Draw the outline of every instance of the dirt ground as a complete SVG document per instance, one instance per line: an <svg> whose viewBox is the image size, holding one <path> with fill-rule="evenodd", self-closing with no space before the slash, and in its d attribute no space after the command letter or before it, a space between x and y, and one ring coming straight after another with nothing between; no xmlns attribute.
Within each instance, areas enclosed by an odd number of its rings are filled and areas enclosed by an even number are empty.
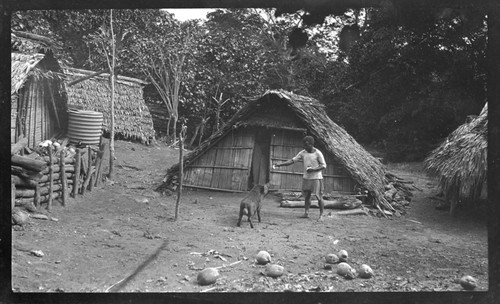
<svg viewBox="0 0 500 304"><path fill-rule="evenodd" d="M73 199L64 207L56 203L51 213L58 221L31 219L25 227L12 229L12 287L15 292L103 292L139 269L137 273L118 292L192 292L341 291L458 291L463 290L456 280L466 274L478 279L477 291L488 290L488 270L486 221L479 216L459 209L456 218L451 218L447 212L435 210L436 182L424 175L421 163L387 165L389 171L408 181L423 191L416 191L406 214L388 219L361 215L327 216L323 222L316 221L319 209L312 209L312 219L299 218L304 209L280 208L278 196L267 195L262 212L262 223L255 223L255 230L244 221L239 229L236 225L241 194L186 189L182 197L178 221L173 221L176 197L155 192L169 166L178 161L178 151L163 144L149 146L117 140L116 147L115 177L113 181ZM376 274L373 278L348 280L336 274L336 265L330 270L324 269L324 256L329 253L337 253L341 248L349 252L349 263L357 269L361 264L369 264ZM259 250L267 250L272 256L273 262L285 267L286 273L276 280L262 275L265 266L255 265L254 256ZM236 265L220 268L220 276L215 285L199 286L196 282L197 273L203 268L224 266L239 261ZM41 250L45 256L38 257L31 254L30 250ZM143 263L153 256L150 264Z"/></svg>

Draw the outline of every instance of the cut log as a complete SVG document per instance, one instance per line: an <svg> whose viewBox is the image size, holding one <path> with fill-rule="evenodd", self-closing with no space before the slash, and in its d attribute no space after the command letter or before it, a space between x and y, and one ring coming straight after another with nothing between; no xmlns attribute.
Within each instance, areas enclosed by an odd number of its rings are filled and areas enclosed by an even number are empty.
<svg viewBox="0 0 500 304"><path fill-rule="evenodd" d="M71 164L66 164L63 166L65 172L74 172L75 170L75 166ZM61 170L61 165L53 165L52 168L52 172L55 173L59 173ZM45 175L49 173L49 169L47 168L40 172L41 173Z"/></svg>
<svg viewBox="0 0 500 304"><path fill-rule="evenodd" d="M30 205L34 207L34 198L18 198L20 199L16 199L15 205L18 206L27 208L26 207L26 205ZM40 203L48 202L49 200L49 195L45 195L40 197ZM59 198L62 194L62 192L53 192L52 195L52 200Z"/></svg>
<svg viewBox="0 0 500 304"><path fill-rule="evenodd" d="M47 173L47 175L43 175L38 181L40 183L44 183L49 182L50 177ZM60 173L54 173L53 176L53 180L57 180L60 179ZM67 172L66 175L67 179L73 178L74 174L75 173Z"/></svg>
<svg viewBox="0 0 500 304"><path fill-rule="evenodd" d="M28 180L39 181L42 177L43 176L40 172L30 171L26 169L19 166L12 166L11 164L11 174L18 176L23 179Z"/></svg>
<svg viewBox="0 0 500 304"><path fill-rule="evenodd" d="M19 186L31 188L35 188L38 183L38 182L35 181L30 179L24 179L20 177L15 175L11 175L11 182L16 185L14 186Z"/></svg>
<svg viewBox="0 0 500 304"><path fill-rule="evenodd" d="M75 162L75 155L69 155L71 156L66 156L64 159L65 164L74 164ZM43 159L47 164L48 162L49 164L50 160L49 156L44 156ZM53 158L52 161L54 163L58 163L61 161L57 158Z"/></svg>
<svg viewBox="0 0 500 304"><path fill-rule="evenodd" d="M343 210L339 211L331 212L331 215L368 215L368 211L364 208L360 208L348 210Z"/></svg>
<svg viewBox="0 0 500 304"><path fill-rule="evenodd" d="M11 163L15 165L19 166L28 170L33 171L39 172L47 168L47 163L43 161L30 158L19 155L12 155L11 158Z"/></svg>
<svg viewBox="0 0 500 304"><path fill-rule="evenodd" d="M357 199L354 201L350 200L347 202L344 200L336 199L338 200L324 200L324 209L354 209L360 207L363 203ZM305 201L293 201L285 200L281 202L280 207L291 208L305 208ZM311 202L311 208L319 208L318 201L313 199Z"/></svg>
<svg viewBox="0 0 500 304"><path fill-rule="evenodd" d="M22 136L21 136L17 142L11 146L11 155L14 155L18 153L25 148L28 144L28 139Z"/></svg>
<svg viewBox="0 0 500 304"><path fill-rule="evenodd" d="M18 188L15 193L15 197L18 198L32 198L36 196L37 192L36 193L36 188L34 189L26 189ZM46 183L45 185L38 185L40 195L45 195L49 194L49 187ZM53 192L54 191L59 191L63 189L63 184L59 182L60 183L54 183L52 187Z"/></svg>

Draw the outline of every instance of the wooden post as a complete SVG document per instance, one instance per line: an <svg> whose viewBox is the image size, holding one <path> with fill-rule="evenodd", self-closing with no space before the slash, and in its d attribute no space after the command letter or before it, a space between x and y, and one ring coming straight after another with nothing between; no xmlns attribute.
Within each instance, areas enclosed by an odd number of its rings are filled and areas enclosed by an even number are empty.
<svg viewBox="0 0 500 304"><path fill-rule="evenodd" d="M79 147L78 149L77 147L76 152L75 170L73 178L73 182L72 197L76 197L76 196L79 186L80 167L81 163L81 155Z"/></svg>
<svg viewBox="0 0 500 304"><path fill-rule="evenodd" d="M99 152L98 151L96 160L95 169L95 181L94 186L98 186L101 180L101 171L102 163L106 147L106 143L102 143L102 141L101 141Z"/></svg>
<svg viewBox="0 0 500 304"><path fill-rule="evenodd" d="M52 207L53 193L52 194L53 180L53 166L52 162L53 154L52 156L53 150L52 144L48 146L49 152L49 188L48 205L47 209L50 211Z"/></svg>
<svg viewBox="0 0 500 304"><path fill-rule="evenodd" d="M183 124L179 137L179 183L178 187L176 204L175 209L175 220L179 219L178 218L179 208L182 192L183 178L183 155L184 143L184 139L186 132L186 126L184 125Z"/></svg>
<svg viewBox="0 0 500 304"><path fill-rule="evenodd" d="M34 203L36 208L39 208L41 203L41 188L39 184L37 184L35 188L35 196Z"/></svg>
<svg viewBox="0 0 500 304"><path fill-rule="evenodd" d="M87 164L88 164L86 173L86 177L82 187L82 194L83 196L86 190L87 184L90 180L91 179L90 175L92 171L91 172L92 164L92 154L91 156L92 151L90 146L88 146L87 154Z"/></svg>
<svg viewBox="0 0 500 304"><path fill-rule="evenodd" d="M12 210L15 206L15 196L16 188L14 183L11 183L11 202Z"/></svg>
<svg viewBox="0 0 500 304"><path fill-rule="evenodd" d="M62 185L62 202L63 206L66 206L67 192L67 181L65 169L65 161L64 163L65 154L63 150L61 150L60 153L60 157L59 161L60 167L60 177Z"/></svg>

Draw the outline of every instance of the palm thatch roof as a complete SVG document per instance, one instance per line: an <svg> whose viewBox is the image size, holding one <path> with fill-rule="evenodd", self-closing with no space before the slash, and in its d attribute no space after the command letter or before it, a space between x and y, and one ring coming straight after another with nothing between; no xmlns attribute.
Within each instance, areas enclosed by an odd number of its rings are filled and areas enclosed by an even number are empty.
<svg viewBox="0 0 500 304"><path fill-rule="evenodd" d="M18 93L25 83L30 75L33 75L37 73L35 68L40 61L44 59L45 55L37 53L35 54L11 53L11 95Z"/></svg>
<svg viewBox="0 0 500 304"><path fill-rule="evenodd" d="M155 134L152 118L143 98L143 88L147 83L138 79L122 76L118 76L116 81L115 104L115 132L127 138L140 140L145 143L149 143L154 138ZM67 75L66 84L66 89L68 100L68 107L86 110L97 111L103 113L104 122L104 132L110 132L110 109L111 91L109 81L109 74L101 74L77 83L71 84L76 80L95 74L95 72L84 70L65 67L65 74Z"/></svg>
<svg viewBox="0 0 500 304"><path fill-rule="evenodd" d="M356 182L367 189L373 197L376 205L391 210L395 210L384 197L384 188L387 183L383 166L380 161L367 152L359 143L342 128L331 120L326 114L324 107L320 102L312 98L295 94L282 90L272 90L252 99L229 120L218 132L214 134L193 151L184 157L184 163L189 163L195 159L216 143L222 137L233 129L243 125L259 123L247 120L254 112L258 111L260 105L272 98L278 98L288 106L307 129L322 145L327 152L333 155L336 159L349 173ZM167 185L172 183L178 173L179 163L168 169L165 181Z"/></svg>
<svg viewBox="0 0 500 304"><path fill-rule="evenodd" d="M463 124L450 134L444 142L437 148L431 152L424 162L426 170L430 175L438 177L440 189L446 194L453 194L458 195L456 199L470 199L475 200L480 196L483 185L486 181L487 175L487 117L488 107L486 102L479 116L469 122Z"/></svg>

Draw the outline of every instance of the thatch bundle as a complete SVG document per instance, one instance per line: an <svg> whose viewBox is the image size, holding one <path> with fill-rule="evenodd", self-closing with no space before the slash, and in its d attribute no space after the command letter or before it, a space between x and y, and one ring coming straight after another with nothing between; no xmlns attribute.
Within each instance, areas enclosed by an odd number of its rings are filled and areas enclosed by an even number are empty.
<svg viewBox="0 0 500 304"><path fill-rule="evenodd" d="M265 93L261 96L252 99L240 110L217 132L184 158L184 163L189 163L195 159L233 129L245 124L265 124L254 119L247 120L261 105L269 100L278 98L286 104L297 116L310 133L325 147L327 153L331 153L342 166L347 170L354 180L369 191L373 198L376 206L393 211L394 209L384 197L384 187L387 183L385 172L381 163L356 142L354 138L327 116L323 105L317 100L282 90L272 90ZM176 179L179 168L178 164L168 169L165 181L166 185L170 184ZM279 121L279 114L275 118Z"/></svg>
<svg viewBox="0 0 500 304"><path fill-rule="evenodd" d="M118 76L115 89L115 130L116 134L120 134L126 138L137 139L147 143L153 139L155 135L152 118L148 108L144 102L142 89L146 82L136 79L122 76ZM110 132L110 108L111 92L109 80L109 74L102 74L71 85L72 82L83 77L91 75L94 72L77 69L65 68L65 74L67 74L66 89L69 107L74 107L83 110L97 111L103 113L104 123L104 132Z"/></svg>
<svg viewBox="0 0 500 304"><path fill-rule="evenodd" d="M440 146L431 152L424 162L428 173L439 178L439 186L443 193L449 196L453 196L459 199L475 200L479 198L483 185L486 181L487 177L487 116L488 108L486 103L479 116L471 121L460 126L453 132L448 137Z"/></svg>
<svg viewBox="0 0 500 304"><path fill-rule="evenodd" d="M16 94L21 88L24 84L33 68L44 58L44 54L29 54L15 53L11 53L11 95Z"/></svg>

